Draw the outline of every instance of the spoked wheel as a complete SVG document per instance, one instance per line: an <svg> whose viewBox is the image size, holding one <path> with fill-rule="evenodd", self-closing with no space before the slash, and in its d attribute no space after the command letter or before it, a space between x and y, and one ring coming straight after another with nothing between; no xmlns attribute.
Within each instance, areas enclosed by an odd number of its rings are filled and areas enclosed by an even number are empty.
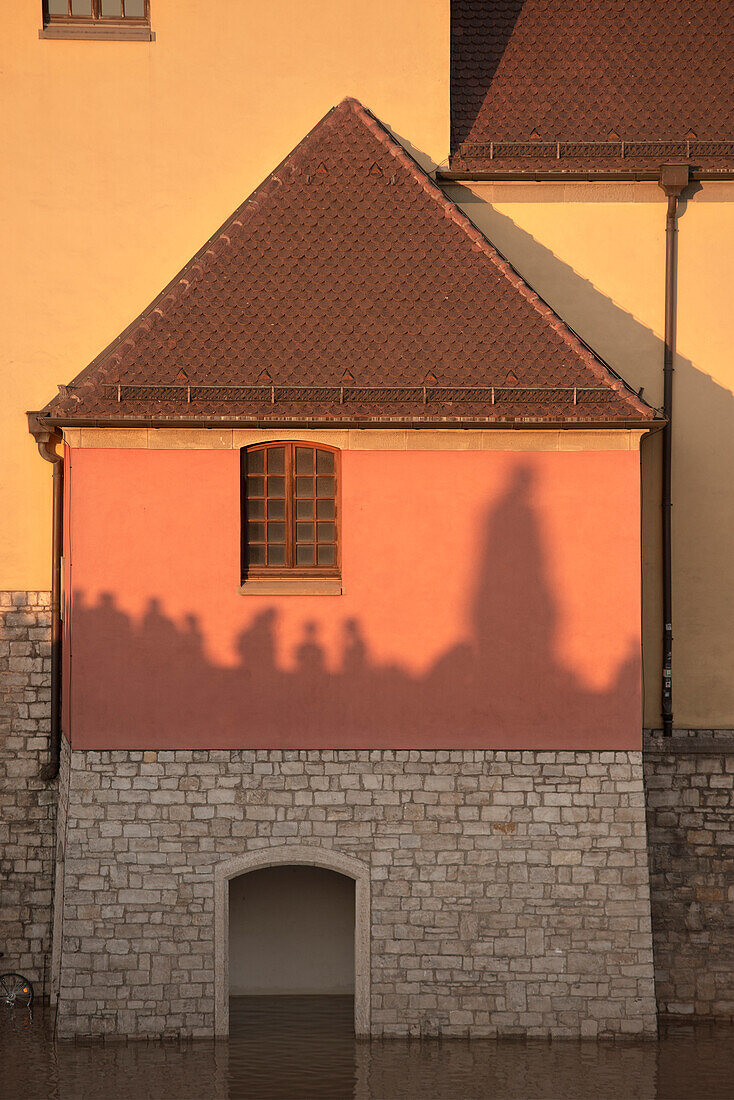
<svg viewBox="0 0 734 1100"><path fill-rule="evenodd" d="M0 1002L13 1007L30 1008L33 1000L33 987L30 981L22 975L15 973L2 973L0 977Z"/></svg>

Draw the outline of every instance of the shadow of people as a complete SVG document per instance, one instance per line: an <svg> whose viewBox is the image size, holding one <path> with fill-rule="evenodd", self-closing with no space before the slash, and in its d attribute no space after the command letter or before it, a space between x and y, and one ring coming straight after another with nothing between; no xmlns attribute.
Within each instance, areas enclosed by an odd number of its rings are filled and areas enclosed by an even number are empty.
<svg viewBox="0 0 734 1100"><path fill-rule="evenodd" d="M239 658L241 674L249 680L266 677L270 680L277 670L276 649L276 639L277 611L273 608L268 608L255 615L250 626L238 636L236 648Z"/></svg>
<svg viewBox="0 0 734 1100"><path fill-rule="evenodd" d="M368 662L368 652L359 621L354 618L348 618L343 625L342 656L341 666L343 675L347 677L361 677L366 670Z"/></svg>
<svg viewBox="0 0 734 1100"><path fill-rule="evenodd" d="M319 628L317 622L309 621L304 624L304 636L303 640L296 650L297 675L309 677L322 677L325 673L325 655L319 640Z"/></svg>

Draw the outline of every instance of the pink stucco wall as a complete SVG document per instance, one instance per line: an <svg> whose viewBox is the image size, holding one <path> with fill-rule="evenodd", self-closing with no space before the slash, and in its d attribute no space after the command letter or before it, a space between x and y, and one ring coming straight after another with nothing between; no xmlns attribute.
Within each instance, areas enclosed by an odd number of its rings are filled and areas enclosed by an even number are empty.
<svg viewBox="0 0 734 1100"><path fill-rule="evenodd" d="M68 452L66 730L76 748L384 748L634 748L640 745L640 651L639 455L632 451L523 452L495 451L345 451L342 455L342 596L256 596L239 594L239 452L224 450L143 450L83 449Z"/></svg>

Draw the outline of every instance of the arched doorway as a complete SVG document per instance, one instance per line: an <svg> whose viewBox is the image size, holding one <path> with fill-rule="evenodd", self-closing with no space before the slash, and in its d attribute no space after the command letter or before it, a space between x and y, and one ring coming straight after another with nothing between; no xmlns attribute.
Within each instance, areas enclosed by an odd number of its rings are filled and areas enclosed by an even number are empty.
<svg viewBox="0 0 734 1100"><path fill-rule="evenodd" d="M370 902L369 865L349 855L310 845L286 844L240 855L219 864L215 869L215 1036L226 1037L229 1033L229 998L231 985L245 993L303 991L309 988L354 988L354 1027L356 1036L369 1036ZM348 918L353 922L353 942L349 951L341 933L329 958L321 947L310 959L301 957L304 949L324 942L317 928L320 912L323 917L331 905L337 906L332 923L335 934ZM277 905L293 906L293 887L305 886L308 913L302 926L293 912L282 914L276 925L267 919ZM276 959L278 926L283 935L295 934L291 944L283 943L280 957ZM260 958L247 964L246 952L260 952ZM236 901L247 897L249 885L249 904L238 905ZM345 968L353 966L351 983ZM231 932L236 932L230 958ZM260 872L258 878L247 881L248 876ZM303 872L316 872L311 879ZM349 885L339 880L344 877L350 881ZM230 929L230 918L236 926Z"/></svg>
<svg viewBox="0 0 734 1100"><path fill-rule="evenodd" d="M354 880L340 873L320 867L286 864L253 870L229 880L229 996L273 996L322 995L354 996Z"/></svg>

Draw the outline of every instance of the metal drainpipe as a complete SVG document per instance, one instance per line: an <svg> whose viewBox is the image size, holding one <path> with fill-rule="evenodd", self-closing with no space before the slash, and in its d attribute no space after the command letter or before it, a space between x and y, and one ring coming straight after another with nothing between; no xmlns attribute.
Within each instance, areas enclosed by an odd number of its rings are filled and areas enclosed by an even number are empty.
<svg viewBox="0 0 734 1100"><path fill-rule="evenodd" d="M54 781L58 774L60 765L61 731L62 636L61 604L63 537L64 455L55 453L54 446L63 440L61 436L44 427L33 414L29 414L29 427L36 440L39 452L44 459L53 464L53 471L51 613L51 705L49 751L49 762L41 768L40 778L47 782Z"/></svg>
<svg viewBox="0 0 734 1100"><path fill-rule="evenodd" d="M675 351L677 279L677 223L678 203L681 193L689 182L689 167L685 164L670 164L661 166L659 185L668 198L666 230L665 321L663 379L663 409L666 420L662 435L662 609L663 618L662 671L662 690L661 707L664 736L671 736L673 725L673 689L672 666L673 620L672 605L672 446L673 410L673 359Z"/></svg>

